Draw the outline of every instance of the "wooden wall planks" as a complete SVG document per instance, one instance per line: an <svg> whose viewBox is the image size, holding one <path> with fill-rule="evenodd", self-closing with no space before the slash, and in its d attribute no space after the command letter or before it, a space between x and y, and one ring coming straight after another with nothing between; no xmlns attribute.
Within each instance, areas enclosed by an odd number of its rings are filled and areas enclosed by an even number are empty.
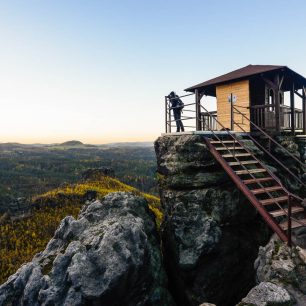
<svg viewBox="0 0 306 306"><path fill-rule="evenodd" d="M250 118L250 110L248 109L239 107L239 106L246 107L250 107L250 99L249 80L244 80L242 81L236 82L229 84L216 86L217 106L218 119L225 127L230 129L231 115L230 103L228 101L228 97L231 93L237 97L237 101L234 104L242 113L246 115L247 118ZM238 114L234 114L234 119L246 132L250 132L250 125L247 120L242 118L242 116ZM240 132L242 131L236 124L233 130Z"/></svg>

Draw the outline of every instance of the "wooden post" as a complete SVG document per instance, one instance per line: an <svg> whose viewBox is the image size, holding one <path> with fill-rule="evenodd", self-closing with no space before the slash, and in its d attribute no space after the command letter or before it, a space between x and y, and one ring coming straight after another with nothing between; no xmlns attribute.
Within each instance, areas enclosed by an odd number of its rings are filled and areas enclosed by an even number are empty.
<svg viewBox="0 0 306 306"><path fill-rule="evenodd" d="M195 92L195 99L196 115L196 131L202 130L201 129L201 123L200 112L201 114L200 107L200 99L198 89L196 89Z"/></svg>
<svg viewBox="0 0 306 306"><path fill-rule="evenodd" d="M303 99L302 97L302 102L303 118L303 134L306 135L306 89L304 86L302 90L303 91L302 93Z"/></svg>
<svg viewBox="0 0 306 306"><path fill-rule="evenodd" d="M275 98L274 96L275 106L275 118L276 132L279 133L280 133L281 128L280 125L281 121L280 120L280 114L281 116L280 107L279 90L279 75L277 75L275 81L276 85L277 85L275 89L274 88L274 92Z"/></svg>
<svg viewBox="0 0 306 306"><path fill-rule="evenodd" d="M230 99L231 115L231 117L230 128L232 132L234 129L234 118L233 103L233 95L231 92Z"/></svg>
<svg viewBox="0 0 306 306"><path fill-rule="evenodd" d="M292 83L292 86L290 90L290 101L291 117L291 132L293 136L295 132L295 104L294 87L294 83Z"/></svg>
<svg viewBox="0 0 306 306"><path fill-rule="evenodd" d="M168 111L169 109L168 116L168 133L171 133L171 123L172 125L171 120L171 103L169 99L169 103L168 106L169 104Z"/></svg>
<svg viewBox="0 0 306 306"><path fill-rule="evenodd" d="M165 96L165 133L168 133L168 109L167 96Z"/></svg>

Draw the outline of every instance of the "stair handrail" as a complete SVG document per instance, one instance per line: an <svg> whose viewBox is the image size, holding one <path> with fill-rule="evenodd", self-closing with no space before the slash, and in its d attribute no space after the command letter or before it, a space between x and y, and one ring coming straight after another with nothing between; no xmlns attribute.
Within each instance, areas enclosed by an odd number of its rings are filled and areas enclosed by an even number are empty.
<svg viewBox="0 0 306 306"><path fill-rule="evenodd" d="M239 139L234 136L229 130L225 128L226 127L215 118L216 122L235 140L249 153L262 165L262 162L256 158L257 157L245 147L239 140ZM292 196L302 201L303 201L301 198L293 194L286 189L281 182L270 170L265 167L272 178L275 179L284 190L288 197L289 202L290 196ZM284 212L287 217L289 217L288 214L290 214L290 220L292 219L293 220L304 226L306 226L303 222L300 222L300 220L296 219L291 216L291 212L287 211L280 205L278 201L275 201L275 203L278 207L280 209ZM244 165L240 163L241 167L242 167L249 172L247 173L254 179L256 179L254 175L248 171L250 170L244 166ZM214 135L222 144L225 148L226 147L223 142L216 134L213 130L210 130ZM212 117L211 113L202 105L201 104L201 108L202 108L206 111L208 115ZM259 182L257 182L258 185L265 190L266 190L265 186L264 186ZM269 191L266 191L266 192L270 198L274 198ZM240 162L235 156L234 157L237 162ZM229 148L228 151L230 152ZM291 232L291 227L290 230Z"/></svg>
<svg viewBox="0 0 306 306"><path fill-rule="evenodd" d="M227 129L226 129L224 125L218 121L219 120L215 118L216 121L227 133L228 134L244 148L247 152L251 154L255 160L257 160L262 166L262 162L247 148L240 142L238 138L235 137L233 133L232 133ZM269 169L265 167L265 168L271 177L283 188L285 192L288 196L289 198L290 193L283 185L278 177L275 176ZM244 166L245 165L241 164L239 160L234 156L235 160L240 163L240 166L246 170L247 170L248 173L253 179L257 179L256 178L253 174L249 172L249 169ZM274 198L269 191L266 191L266 187L264 186L259 182L257 182L258 185L263 189L264 189L268 196L272 199L274 199ZM210 130L214 135L222 144L225 148L226 147L223 143L223 142L216 134L211 128ZM279 203L280 202L275 201L275 202L279 208L283 210L285 213L285 211ZM211 116L212 116L210 112L202 105L200 106ZM231 153L229 149L227 150Z"/></svg>
<svg viewBox="0 0 306 306"><path fill-rule="evenodd" d="M268 150L257 141L254 137L249 134L248 137L250 138L263 150L274 160L280 165L290 174L301 184L306 188L306 184L300 179L290 170ZM305 167L306 165L304 164L299 160L291 153L284 147L277 142L259 127L248 118L234 106L232 107L242 116L246 119L263 133L264 135L268 137L270 141L271 141L284 150L293 158L303 167ZM244 128L239 125L235 120L234 123L235 124L244 132L246 132Z"/></svg>
<svg viewBox="0 0 306 306"><path fill-rule="evenodd" d="M293 217L292 218L291 211L291 202L292 201L288 200L288 209L287 213L286 210L281 206L280 206L278 202L276 202L277 206L286 214L289 219L290 217L290 224L292 219L293 220L303 226L306 226L306 223L300 221L300 220ZM296 195L290 192L288 194L289 198L293 198L293 197L301 201L303 201L303 199ZM245 131L239 124L234 121L233 121L237 126L245 132ZM258 142L257 141L250 136L250 137L254 142ZM289 173L290 173L293 175L289 169L287 169ZM289 228L289 220L288 222L288 230ZM266 150L263 146L262 149ZM275 160L277 161L276 157ZM274 159L273 155L272 156ZM302 184L304 185L303 182ZM285 189L287 190L286 187ZM290 230L291 232L291 227Z"/></svg>
<svg viewBox="0 0 306 306"><path fill-rule="evenodd" d="M304 200L300 197L292 193L293 192L288 191L288 195L297 199L298 200L302 201ZM285 167L288 172L292 174L295 178L299 180L292 172L288 169L279 161L272 155L271 155L275 160ZM249 136L252 140L253 141L258 144L261 148L269 153L266 149L257 142L253 137L249 135ZM299 220L292 217L291 218L300 224L304 226L306 226L306 224L304 223L299 221ZM239 124L234 121L234 124L238 126L242 131L246 132L243 127L242 128ZM300 183L304 185L302 181L299 182L302 182ZM284 210L281 206L280 208L283 210ZM284 188L285 189L287 190L288 189ZM277 205L279 206L278 203Z"/></svg>
<svg viewBox="0 0 306 306"><path fill-rule="evenodd" d="M257 130L258 130L267 137L268 137L270 141L271 141L275 144L282 149L286 151L287 154L298 162L302 167L306 167L306 164L302 162L297 158L283 146L276 141L268 134L252 121L244 114L238 109L236 108L238 107L233 105L233 108L248 121L253 125L254 125Z"/></svg>

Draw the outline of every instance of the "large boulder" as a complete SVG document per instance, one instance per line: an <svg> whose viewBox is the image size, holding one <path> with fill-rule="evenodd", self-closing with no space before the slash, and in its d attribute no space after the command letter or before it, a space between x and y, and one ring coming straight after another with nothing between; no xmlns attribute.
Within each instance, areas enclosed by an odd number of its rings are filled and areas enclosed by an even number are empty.
<svg viewBox="0 0 306 306"><path fill-rule="evenodd" d="M289 294L285 289L270 282L261 282L258 286L254 287L242 301L236 306L248 306L246 305L255 306L288 306L292 305L292 300Z"/></svg>
<svg viewBox="0 0 306 306"><path fill-rule="evenodd" d="M77 220L70 216L63 220L44 251L36 255L31 262L25 264L0 287L0 305L121 305L139 306L146 305L173 305L172 300L166 288L166 277L163 269L158 234L156 230L154 217L148 208L146 200L129 193L118 192L110 194L104 198L102 202L96 201L83 209Z"/></svg>
<svg viewBox="0 0 306 306"><path fill-rule="evenodd" d="M271 282L287 290L290 295L294 305L300 305L298 306L306 305L306 251L298 247L289 248L286 244L281 241L274 235L265 247L260 247L258 256L255 262L256 276L258 283L263 282Z"/></svg>
<svg viewBox="0 0 306 306"><path fill-rule="evenodd" d="M161 201L166 216L162 226L163 253L173 295L178 305L187 306L197 306L205 301L219 305L235 305L255 284L255 273L253 267L258 251L258 247L268 241L269 232L254 208L237 189L225 172L214 159L207 148L201 135L184 135L176 136L172 135L158 138L155 145L158 167L158 173Z"/></svg>

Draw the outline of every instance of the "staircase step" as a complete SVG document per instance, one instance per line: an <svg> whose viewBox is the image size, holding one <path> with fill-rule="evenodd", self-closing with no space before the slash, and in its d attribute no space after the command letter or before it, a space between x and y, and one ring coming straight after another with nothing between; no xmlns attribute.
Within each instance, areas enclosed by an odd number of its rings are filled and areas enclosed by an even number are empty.
<svg viewBox="0 0 306 306"><path fill-rule="evenodd" d="M260 163L256 160L250 160L248 161L231 162L229 162L227 163L231 166L244 165L255 164Z"/></svg>
<svg viewBox="0 0 306 306"><path fill-rule="evenodd" d="M251 156L251 154L249 153L239 153L235 154L224 154L221 156L225 158L230 157L240 157L247 156Z"/></svg>
<svg viewBox="0 0 306 306"><path fill-rule="evenodd" d="M306 219L302 219L298 220L298 221L302 222L300 223L294 220L291 221L291 228L297 228L299 227L306 226L306 221ZM287 230L288 228L288 221L285 221L279 224L279 225L283 230ZM305 225L302 225L301 223L305 224Z"/></svg>
<svg viewBox="0 0 306 306"><path fill-rule="evenodd" d="M263 182L274 181L274 178L270 177L263 177L265 178L261 178L251 179L243 180L244 184L248 185L249 184L259 183Z"/></svg>
<svg viewBox="0 0 306 306"><path fill-rule="evenodd" d="M218 147L214 148L218 151L227 150L244 150L246 149L240 146L238 147Z"/></svg>
<svg viewBox="0 0 306 306"><path fill-rule="evenodd" d="M288 196L280 196L282 197L271 198L263 200L260 200L260 203L263 205L268 205L275 204L277 202L283 202L288 200Z"/></svg>
<svg viewBox="0 0 306 306"><path fill-rule="evenodd" d="M219 140L211 140L210 142L214 144L229 143L229 144L232 143L238 143L238 141L234 140L221 140L223 141Z"/></svg>
<svg viewBox="0 0 306 306"><path fill-rule="evenodd" d="M238 175L248 174L257 173L259 173L266 172L267 170L263 168L258 168L260 169L254 169L242 170L238 170L234 172Z"/></svg>
<svg viewBox="0 0 306 306"><path fill-rule="evenodd" d="M288 213L288 209L286 207L285 209L281 209L273 211L270 211L269 214L270 214L274 217L277 217L286 215ZM300 206L295 206L291 208L291 214L296 213L304 211L304 208Z"/></svg>
<svg viewBox="0 0 306 306"><path fill-rule="evenodd" d="M251 190L253 194L260 194L273 191L282 190L284 189L280 186L271 186L273 187L268 187L256 189Z"/></svg>
<svg viewBox="0 0 306 306"><path fill-rule="evenodd" d="M226 140L222 141L222 142L218 140L219 141L210 141L210 143L215 144L230 143L239 143L237 141L231 140Z"/></svg>

